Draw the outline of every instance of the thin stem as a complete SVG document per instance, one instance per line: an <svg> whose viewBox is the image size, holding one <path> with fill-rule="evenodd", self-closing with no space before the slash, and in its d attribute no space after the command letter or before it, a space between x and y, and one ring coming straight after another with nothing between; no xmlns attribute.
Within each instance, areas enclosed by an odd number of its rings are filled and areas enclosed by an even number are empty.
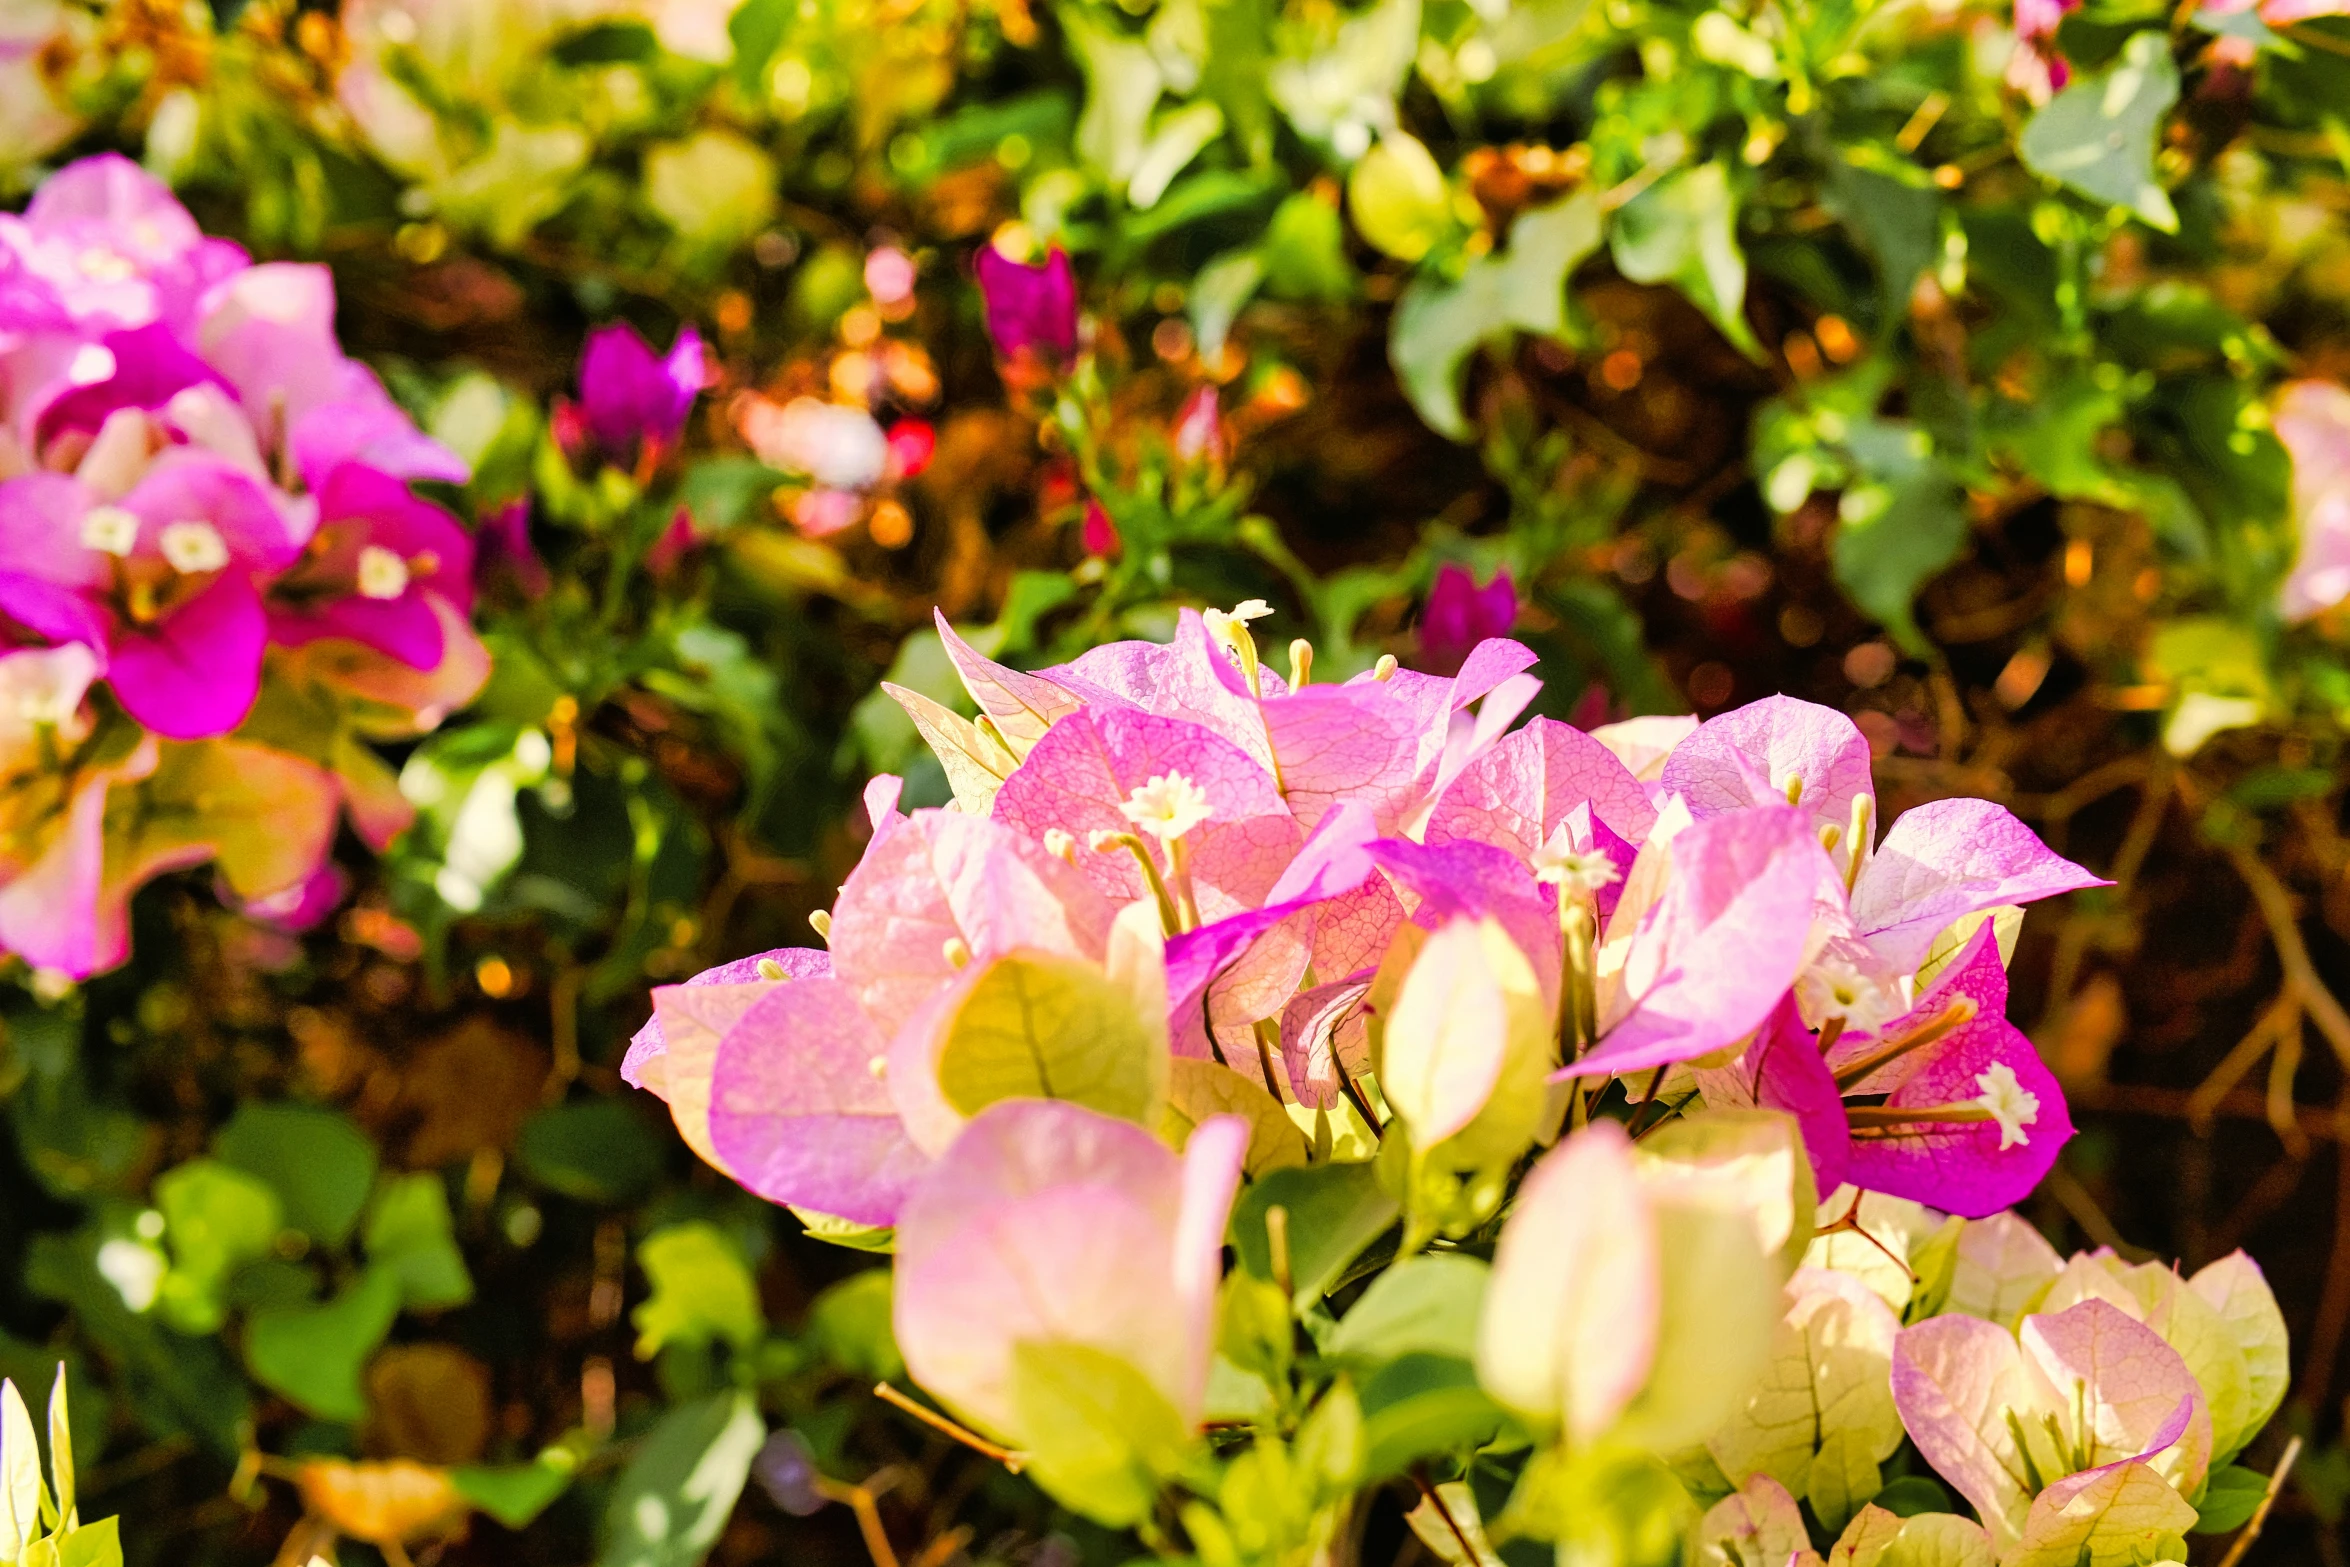
<svg viewBox="0 0 2350 1567"><path fill-rule="evenodd" d="M2300 1002L2346 1067L2350 1067L2350 1015L2319 976L2300 932L2293 896L2273 870L2246 848L2230 844L2225 851L2251 892L2267 927L2289 985L2296 991Z"/></svg>
<svg viewBox="0 0 2350 1567"><path fill-rule="evenodd" d="M2296 1434L2288 1441L2259 1503L2218 1567L2237 1567L2259 1535L2272 1508L2302 1449L2302 1438Z"/></svg>
<svg viewBox="0 0 2350 1567"><path fill-rule="evenodd" d="M887 1382L876 1383L873 1390L876 1397L1001 1464L1011 1473L1021 1473L1025 1464L1025 1456L989 1441L956 1422L918 1403Z"/></svg>
<svg viewBox="0 0 2350 1567"><path fill-rule="evenodd" d="M1972 999L1961 996L1955 999L1937 1016L1909 1033L1890 1040L1871 1053L1835 1071L1834 1077L1838 1090L1849 1090L1886 1066L1915 1051L1940 1040L1973 1020L1978 1010Z"/></svg>
<svg viewBox="0 0 2350 1567"><path fill-rule="evenodd" d="M1480 1560L1479 1554L1461 1525L1451 1512L1436 1489L1426 1478L1422 1471L1414 1469L1412 1478L1424 1501L1443 1521L1461 1548L1463 1563L1474 1564Z"/></svg>

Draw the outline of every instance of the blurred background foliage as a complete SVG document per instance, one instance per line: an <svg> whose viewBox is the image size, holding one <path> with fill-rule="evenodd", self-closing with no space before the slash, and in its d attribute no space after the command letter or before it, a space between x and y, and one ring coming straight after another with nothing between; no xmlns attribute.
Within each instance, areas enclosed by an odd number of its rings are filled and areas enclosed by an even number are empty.
<svg viewBox="0 0 2350 1567"><path fill-rule="evenodd" d="M1716 710L1782 689L1856 714L1897 809L1949 792L1998 798L2116 884L2033 922L2017 962L2020 1012L2085 1124L2033 1216L2058 1239L2204 1261L2242 1243L2268 1268L2292 1324L2304 1459L2265 1549L2342 1561L2341 1346L2350 1317L2350 1013L2350 844L2341 822L2350 658L2316 558L2328 446L2278 438L2280 388L2350 378L2350 20L2303 3L1608 0L353 0L331 5L7 0L0 7L0 177L20 194L70 155L118 147L170 180L212 232L335 268L343 339L475 473L449 500L478 529L489 686L425 738L366 736L418 819L381 859L346 835L349 904L306 935L226 911L200 871L141 894L131 963L76 988L21 972L6 1002L0 1373L70 1362L90 1510L123 1512L133 1562L582 1562L1120 1562L1129 1551L869 1395L894 1371L884 1276L715 1177L614 1070L650 987L806 934L860 848L862 780L902 770L914 806L948 789L881 679L959 707L933 607L998 659L1041 665L1114 635L1165 636L1177 606L1265 597L1327 676L1457 656L1461 609L1422 618L1440 569L1510 577L1500 621L1540 650L1554 717ZM611 454L582 433L574 378L583 334L611 319L708 339L704 395L680 442ZM1014 260L1073 257L1086 326L1073 349L995 353L971 259L987 243Z"/></svg>

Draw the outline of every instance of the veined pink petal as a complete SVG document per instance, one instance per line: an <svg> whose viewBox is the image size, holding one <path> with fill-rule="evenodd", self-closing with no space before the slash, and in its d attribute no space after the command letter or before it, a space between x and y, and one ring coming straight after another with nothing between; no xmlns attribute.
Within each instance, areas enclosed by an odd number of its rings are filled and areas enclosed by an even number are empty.
<svg viewBox="0 0 2350 1567"><path fill-rule="evenodd" d="M1083 700L1048 677L1014 670L978 654L949 624L942 611L934 611L934 622L949 656L978 706L1017 751L1033 746L1057 720L1083 708Z"/></svg>
<svg viewBox="0 0 2350 1567"><path fill-rule="evenodd" d="M1341 1073L1358 1076L1370 1070L1366 1019L1360 1007L1370 987L1368 975L1358 975L1301 991L1285 1007L1281 1021L1284 1063L1289 1081L1301 1104L1323 1109L1334 1109L1342 1099Z"/></svg>
<svg viewBox="0 0 2350 1567"><path fill-rule="evenodd" d="M1586 804L1615 834L1635 844L1644 839L1657 818L1645 789L1601 743L1563 723L1537 717L1474 760L1442 795L1429 819L1424 840L1434 846L1466 838L1499 846L1528 861L1575 806Z"/></svg>
<svg viewBox="0 0 2350 1567"><path fill-rule="evenodd" d="M789 979L832 976L831 954L824 949L787 948L768 951L701 971L682 983L684 987L750 985L764 980L760 965L772 963ZM630 1085L661 1091L648 1077L653 1062L666 1052L666 1045L656 1000L656 1012L632 1038L619 1072Z"/></svg>
<svg viewBox="0 0 2350 1567"><path fill-rule="evenodd" d="M1779 1481L1760 1471L1748 1477L1738 1490L1711 1507L1700 1521L1695 1534L1709 1552L1719 1552L1717 1559L1732 1562L1766 1564L1770 1567L1820 1567L1821 1559L1809 1546L1809 1538L1800 1505Z"/></svg>
<svg viewBox="0 0 2350 1567"><path fill-rule="evenodd" d="M887 1039L959 971L947 944L953 939L974 960L1024 947L1100 959L1115 910L1084 876L1020 832L996 821L925 809L872 840L834 907L830 942L836 971Z"/></svg>
<svg viewBox="0 0 2350 1567"><path fill-rule="evenodd" d="M1203 920L1216 920L1260 905L1304 841L1297 822L1264 769L1243 751L1200 725L1132 710L1080 710L1052 726L999 788L990 814L1039 841L1053 827L1071 833L1077 842L1076 863L1105 895L1122 904L1149 894L1133 855L1122 847L1096 852L1087 842L1094 831L1131 833L1134 825L1120 809L1134 792L1159 775L1180 774L1206 793L1213 815L1184 837L1185 849ZM1153 849L1163 872L1169 870L1164 849Z"/></svg>
<svg viewBox="0 0 2350 1567"><path fill-rule="evenodd" d="M1852 891L1852 917L1860 935L1900 973L1913 973L1940 932L1962 916L2003 905L2026 903L2086 887L2112 884L2048 850L2036 835L2003 807L1983 799L1953 798L1918 806L1899 817L1863 867Z"/></svg>
<svg viewBox="0 0 2350 1567"><path fill-rule="evenodd" d="M1020 1439L1008 1378L1015 1344L1079 1343L1114 1355L1142 1374L1186 1420L1197 1420L1204 1391L1221 1239L1245 1144L1245 1129L1214 1130L1223 1118L1202 1123L1181 1159L1139 1128L1062 1101L1012 1100L985 1109L916 1187L897 1215L896 1337L914 1380L967 1418L1002 1436Z"/></svg>
<svg viewBox="0 0 2350 1567"><path fill-rule="evenodd" d="M1790 784L1801 781L1799 805L1814 826L1834 825L1848 833L1853 799L1874 790L1868 745L1855 724L1839 711L1785 696L1772 696L1722 714L1702 724L1671 753L1659 783L1664 792L1681 794L1697 818L1760 804L1787 804Z"/></svg>
<svg viewBox="0 0 2350 1567"><path fill-rule="evenodd" d="M2028 1467L2007 1420L2011 1411L2027 1420L2031 1385L2016 1338L2006 1329L1978 1318L1946 1314L1904 1329L1895 1339L1891 1372L1893 1394L1905 1428L1929 1465L1973 1506L2003 1551L2018 1538L2031 1495L2027 1483Z"/></svg>
<svg viewBox="0 0 2350 1567"><path fill-rule="evenodd" d="M1808 942L1814 892L1827 868L1809 818L1786 805L1764 805L1698 820L1670 841L1671 877L1663 896L1632 937L1617 978L1601 984L1601 1043L1561 1075L1619 1073L1687 1060L1731 1044L1763 1023L1794 981Z"/></svg>
<svg viewBox="0 0 2350 1567"><path fill-rule="evenodd" d="M1457 841L1438 847L1389 838L1369 846L1369 853L1392 883L1405 895L1414 922L1432 929L1442 921L1462 915L1478 917L1490 914L1499 922L1531 964L1547 1006L1555 1006L1562 958L1555 903L1523 863L1505 850L1472 841Z"/></svg>
<svg viewBox="0 0 2350 1567"><path fill-rule="evenodd" d="M1607 749L1637 778L1646 784L1657 781L1670 754L1700 726L1695 715L1650 715L1599 726L1588 732Z"/></svg>
<svg viewBox="0 0 2350 1567"><path fill-rule="evenodd" d="M1126 640L1094 648L1069 665L1040 671L1038 675L1090 705L1125 705L1202 724L1237 746L1270 771L1272 753L1262 716L1242 677L1213 641L1197 611L1181 610L1175 638L1168 644ZM1272 668L1260 669L1260 686L1267 699L1287 694L1287 685Z"/></svg>
<svg viewBox="0 0 2350 1567"><path fill-rule="evenodd" d="M709 1097L710 1141L730 1174L757 1195L867 1224L892 1224L908 1190L930 1163L906 1135L887 1087L871 1068L887 1044L838 979L811 976L770 988L725 1034L718 1046Z"/></svg>
<svg viewBox="0 0 2350 1567"><path fill-rule="evenodd" d="M2058 1313L2026 1316L2018 1333L2025 1372L2039 1406L2053 1413L2066 1439L2091 1468L2131 1459L2150 1463L2183 1494L2192 1494L2202 1483L2211 1452L2212 1426L2202 1392L2180 1356L2156 1333L2107 1301L2091 1298Z"/></svg>
<svg viewBox="0 0 2350 1567"><path fill-rule="evenodd" d="M1314 685L1284 696L1268 696L1261 705L1262 720L1279 764L1283 794L1300 823L1310 828L1333 806L1350 802L1368 807L1384 832L1395 832L1404 822L1417 795L1419 738L1409 711L1391 700L1383 685L1368 683L1361 685Z"/></svg>

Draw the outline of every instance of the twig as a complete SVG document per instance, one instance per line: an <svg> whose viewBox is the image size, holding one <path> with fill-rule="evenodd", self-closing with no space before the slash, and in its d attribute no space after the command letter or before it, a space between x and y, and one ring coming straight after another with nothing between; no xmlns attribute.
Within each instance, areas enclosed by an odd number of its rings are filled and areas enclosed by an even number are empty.
<svg viewBox="0 0 2350 1567"><path fill-rule="evenodd" d="M2099 1245L2107 1247L2131 1262L2145 1261L2152 1255L2143 1249L2130 1245L2080 1182L2060 1165L2050 1169L2044 1186L2086 1234Z"/></svg>
<svg viewBox="0 0 2350 1567"><path fill-rule="evenodd" d="M2298 1003L2290 987L2276 997L2222 1061L2188 1097L2188 1119L2199 1134L2207 1134L2213 1107L2224 1099L2274 1041L2290 1016L2297 1014Z"/></svg>
<svg viewBox="0 0 2350 1567"><path fill-rule="evenodd" d="M2108 1113L2133 1114L2193 1121L2198 1115L2268 1121L2274 1126L2274 1107L2264 1095L2247 1090L2233 1091L2205 1105L2198 1105L2187 1091L2128 1084L2081 1089L2073 1095L2074 1104ZM2316 1140L2337 1140L2342 1134L2336 1112L2304 1105L2291 1106L2292 1122L2303 1137Z"/></svg>
<svg viewBox="0 0 2350 1567"><path fill-rule="evenodd" d="M818 1476L815 1483L819 1494L850 1507L856 1519L869 1555L875 1567L900 1567L899 1561L883 1527L876 1502L878 1492L871 1483L849 1484ZM886 1477L885 1484L895 1482L894 1472L884 1469L878 1477Z"/></svg>
<svg viewBox="0 0 2350 1567"><path fill-rule="evenodd" d="M1412 1478L1423 1499L1443 1521L1461 1548L1465 1567L1475 1567L1480 1559L1479 1553L1467 1535L1463 1527L1449 1510L1436 1489L1427 1479L1421 1470L1414 1469Z"/></svg>
<svg viewBox="0 0 2350 1567"><path fill-rule="evenodd" d="M2337 1148L2338 1177L2333 1243L2311 1334L2311 1345L2301 1381L2300 1403L2312 1413L2327 1406L2345 1326L2350 1326L2350 1148ZM2337 1117L2339 1125L2350 1129L2350 1085L2345 1086Z"/></svg>
<svg viewBox="0 0 2350 1567"><path fill-rule="evenodd" d="M942 1567L968 1544L975 1532L971 1525L960 1525L934 1538L915 1559L911 1567Z"/></svg>
<svg viewBox="0 0 2350 1567"><path fill-rule="evenodd" d="M2237 1567L2261 1532L2267 1517L2297 1459L2302 1447L2302 1438L2296 1434L2288 1441L2259 1503L2218 1567Z"/></svg>
<svg viewBox="0 0 2350 1567"><path fill-rule="evenodd" d="M2248 849L2231 844L2224 849L2251 892L2267 926L2289 985L2296 991L2300 1002L2346 1067L2350 1067L2350 1015L2319 976L2298 927L2298 915L2291 892L2270 868Z"/></svg>
<svg viewBox="0 0 2350 1567"><path fill-rule="evenodd" d="M1022 1473L1026 1456L989 1441L956 1422L918 1403L887 1382L876 1383L873 1392L876 1397L1003 1465L1012 1474Z"/></svg>

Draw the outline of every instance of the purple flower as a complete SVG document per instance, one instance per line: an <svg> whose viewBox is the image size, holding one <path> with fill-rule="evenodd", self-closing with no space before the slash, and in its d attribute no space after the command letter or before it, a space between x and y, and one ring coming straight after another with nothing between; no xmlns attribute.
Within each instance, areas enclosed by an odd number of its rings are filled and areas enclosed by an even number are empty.
<svg viewBox="0 0 2350 1567"><path fill-rule="evenodd" d="M288 647L336 637L364 645L418 670L439 665L445 645L444 620L433 600L442 600L460 621L471 611L474 543L451 515L413 496L400 481L353 463L337 467L318 497L320 524L302 564L278 583L270 619L271 640Z"/></svg>
<svg viewBox="0 0 2350 1567"><path fill-rule="evenodd" d="M778 1508L794 1517L808 1517L822 1510L828 1501L821 1488L822 1478L807 1440L797 1430L786 1428L771 1434L753 1461L753 1473Z"/></svg>
<svg viewBox="0 0 2350 1567"><path fill-rule="evenodd" d="M631 453L643 439L667 443L678 436L702 386L702 341L690 325L681 327L666 358L658 357L636 330L626 323L616 323L591 333L583 351L580 369L581 404L589 430L608 453Z"/></svg>
<svg viewBox="0 0 2350 1567"><path fill-rule="evenodd" d="M1519 601L1511 574L1504 568L1486 586L1478 587L1468 568L1449 562L1439 569L1428 597L1421 628L1421 645L1427 663L1436 669L1455 669L1481 641L1508 636L1514 625Z"/></svg>
<svg viewBox="0 0 2350 1567"><path fill-rule="evenodd" d="M257 579L291 565L305 540L259 480L211 456L184 449L163 454L128 492L111 501L65 475L35 474L0 485L0 612L51 640L84 640L105 649L108 681L130 716L166 738L193 739L225 734L243 720L257 694L267 627Z"/></svg>
<svg viewBox="0 0 2350 1567"><path fill-rule="evenodd" d="M1067 255L1056 247L1040 265L1017 262L991 244L980 247L973 264L985 305L987 330L999 353L1007 359L1033 354L1064 362L1074 358L1077 349L1078 311L1075 279Z"/></svg>

